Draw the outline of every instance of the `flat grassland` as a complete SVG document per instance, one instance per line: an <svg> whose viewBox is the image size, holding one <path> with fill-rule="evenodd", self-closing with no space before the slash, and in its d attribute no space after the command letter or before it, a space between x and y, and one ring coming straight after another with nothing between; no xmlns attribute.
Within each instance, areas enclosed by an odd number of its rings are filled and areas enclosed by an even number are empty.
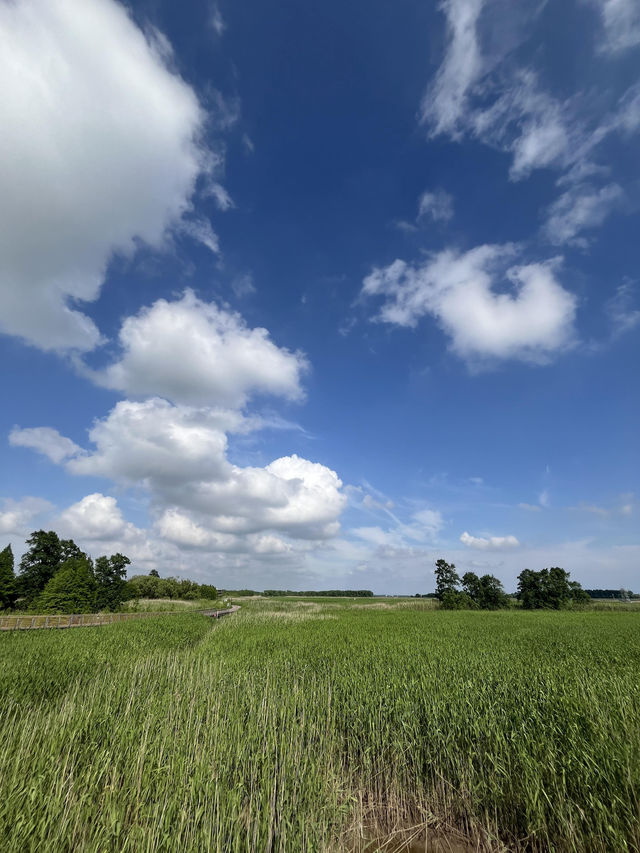
<svg viewBox="0 0 640 853"><path fill-rule="evenodd" d="M268 600L243 601L241 612L218 622L190 612L96 628L10 633L0 636L0 847L5 853L83 851L238 851L318 851L395 850L427 829L429 838L446 836L455 850L622 851L640 849L640 612L441 612L425 601ZM419 850L435 849L421 837Z"/></svg>

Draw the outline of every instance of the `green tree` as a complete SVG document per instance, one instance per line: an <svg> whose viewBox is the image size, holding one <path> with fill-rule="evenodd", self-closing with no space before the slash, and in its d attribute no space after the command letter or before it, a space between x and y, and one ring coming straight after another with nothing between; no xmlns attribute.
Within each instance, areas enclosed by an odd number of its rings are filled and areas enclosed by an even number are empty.
<svg viewBox="0 0 640 853"><path fill-rule="evenodd" d="M484 596L483 595L483 590L480 578L474 572L466 572L462 578L462 586L464 591L478 606L482 606Z"/></svg>
<svg viewBox="0 0 640 853"><path fill-rule="evenodd" d="M591 600L590 595L581 586L577 581L570 581L569 585L571 593L572 602L578 605L583 605L588 604Z"/></svg>
<svg viewBox="0 0 640 853"><path fill-rule="evenodd" d="M446 589L442 595L441 604L442 609L449 610L457 610L476 609L478 606L474 600L466 592L462 592L450 589Z"/></svg>
<svg viewBox="0 0 640 853"><path fill-rule="evenodd" d="M47 584L53 577L61 565L62 549L60 541L55 531L38 530L33 532L26 541L29 548L22 557L20 564L20 573L17 579L18 593L24 597L28 605L44 590Z"/></svg>
<svg viewBox="0 0 640 853"><path fill-rule="evenodd" d="M589 597L578 582L569 580L569 573L559 567L553 567L549 569L546 568L537 572L527 569L518 576L518 597L524 609L563 609L574 603L580 604L588 601Z"/></svg>
<svg viewBox="0 0 640 853"><path fill-rule="evenodd" d="M218 597L218 590L214 585L204 584L199 585L199 597L209 600L216 600Z"/></svg>
<svg viewBox="0 0 640 853"><path fill-rule="evenodd" d="M436 596L441 602L446 592L455 592L461 580L455 570L455 564L450 564L441 558L436 561L435 575L436 579Z"/></svg>
<svg viewBox="0 0 640 853"><path fill-rule="evenodd" d="M86 553L82 551L76 543L71 539L66 540L60 540L60 548L61 552L60 561L62 563L72 558L90 559Z"/></svg>
<svg viewBox="0 0 640 853"><path fill-rule="evenodd" d="M117 609L125 598L126 584L125 578L126 568L130 563L129 557L118 553L110 557L102 556L97 558L95 562L94 574L97 586L97 597L96 601L98 610L108 609L113 611Z"/></svg>
<svg viewBox="0 0 640 853"><path fill-rule="evenodd" d="M36 608L44 613L84 613L96 611L96 604L97 585L92 570L91 563L88 559L80 557L72 557L64 563L49 581L35 603Z"/></svg>
<svg viewBox="0 0 640 853"><path fill-rule="evenodd" d="M17 595L16 584L16 580L14 572L14 559L11 545L7 545L0 553L0 608L3 609L13 607Z"/></svg>
<svg viewBox="0 0 640 853"><path fill-rule="evenodd" d="M158 578L160 577L158 572L156 569L152 569L149 574L149 576L153 577Z"/></svg>

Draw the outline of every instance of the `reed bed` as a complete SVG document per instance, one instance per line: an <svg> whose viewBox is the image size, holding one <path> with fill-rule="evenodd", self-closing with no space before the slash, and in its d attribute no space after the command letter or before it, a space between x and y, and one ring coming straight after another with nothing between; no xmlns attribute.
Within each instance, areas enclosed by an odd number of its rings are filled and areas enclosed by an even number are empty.
<svg viewBox="0 0 640 853"><path fill-rule="evenodd" d="M585 851L637 851L640 847L640 623L635 613L460 613L402 609L377 610L321 604L318 608L293 608L291 620L269 614L282 612L281 602L256 601L225 621L188 613L71 632L32 632L0 636L0 848L5 851L214 851L219 852L392 850L382 839L418 839L425 828L435 839L449 831L478 850Z"/></svg>

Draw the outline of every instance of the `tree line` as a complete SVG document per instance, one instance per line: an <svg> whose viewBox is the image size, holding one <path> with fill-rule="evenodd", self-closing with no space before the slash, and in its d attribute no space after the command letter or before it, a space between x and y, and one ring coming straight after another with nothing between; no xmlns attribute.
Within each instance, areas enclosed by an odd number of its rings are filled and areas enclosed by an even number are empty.
<svg viewBox="0 0 640 853"><path fill-rule="evenodd" d="M217 599L216 586L171 578L161 578L156 570L145 576L135 576L126 581L126 569L130 562L128 557L120 553L100 556L94 560L71 539L60 539L55 531L38 530L33 532L26 541L28 548L21 558L18 573L15 573L14 558L10 544L0 552L0 609L30 610L45 613L81 613L118 610L127 600L143 598Z"/></svg>
<svg viewBox="0 0 640 853"><path fill-rule="evenodd" d="M263 596L293 596L316 597L372 597L374 593L370 590L342 590L338 589L328 590L304 591L282 590L270 589L263 592Z"/></svg>
<svg viewBox="0 0 640 853"><path fill-rule="evenodd" d="M437 559L435 566L436 588L435 597L439 599L444 609L484 609L493 610L508 607L511 599L505 592L501 582L495 576L488 574L478 577L474 572L467 572L460 578L456 571L455 563L450 564L443 559ZM590 597L577 581L570 581L570 574L558 566L535 571L528 569L523 570L518 577L518 589L516 597L524 609L562 609L575 605L584 605L590 601Z"/></svg>

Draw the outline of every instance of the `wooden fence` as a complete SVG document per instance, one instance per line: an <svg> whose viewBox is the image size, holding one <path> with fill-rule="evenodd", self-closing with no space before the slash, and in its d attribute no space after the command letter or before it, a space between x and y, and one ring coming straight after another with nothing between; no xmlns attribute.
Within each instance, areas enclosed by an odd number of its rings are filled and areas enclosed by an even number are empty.
<svg viewBox="0 0 640 853"><path fill-rule="evenodd" d="M225 610L212 610L200 611L196 610L168 611L153 611L134 613L112 613L90 614L56 615L20 615L0 616L0 630L27 630L45 628L64 628L97 626L135 619L189 613L198 613L216 618L235 612L239 609L237 605Z"/></svg>

